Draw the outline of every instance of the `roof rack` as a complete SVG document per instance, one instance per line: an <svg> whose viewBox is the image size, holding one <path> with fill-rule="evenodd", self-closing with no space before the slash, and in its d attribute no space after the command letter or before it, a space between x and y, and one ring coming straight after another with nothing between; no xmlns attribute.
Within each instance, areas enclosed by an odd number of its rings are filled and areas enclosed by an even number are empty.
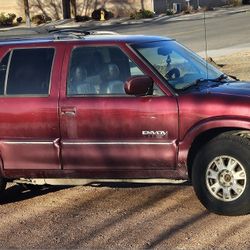
<svg viewBox="0 0 250 250"><path fill-rule="evenodd" d="M46 42L70 39L84 39L85 36L92 35L117 35L118 33L110 31L85 30L70 28L65 28L61 29L55 29L47 30L47 33L28 34L10 35L0 37L0 45L13 43L26 42L28 43L33 42Z"/></svg>
<svg viewBox="0 0 250 250"><path fill-rule="evenodd" d="M45 35L38 34L40 35L28 35L30 36L15 35L3 37L0 37L0 45L13 43L13 44L21 42L43 42L47 42L59 40L68 39L70 38L77 39L81 38L72 34L68 35L61 35L57 34L53 35L49 34L43 34Z"/></svg>
<svg viewBox="0 0 250 250"><path fill-rule="evenodd" d="M66 34L70 35L72 34L80 36L95 35L120 35L116 32L110 31L92 30L85 30L74 28L65 28L59 29L61 28L54 28L56 29L52 29L48 30L48 33L53 34Z"/></svg>

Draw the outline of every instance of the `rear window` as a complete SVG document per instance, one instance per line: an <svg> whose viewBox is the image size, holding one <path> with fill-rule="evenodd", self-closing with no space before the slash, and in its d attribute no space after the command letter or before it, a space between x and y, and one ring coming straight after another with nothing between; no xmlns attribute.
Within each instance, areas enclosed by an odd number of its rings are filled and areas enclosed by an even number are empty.
<svg viewBox="0 0 250 250"><path fill-rule="evenodd" d="M6 74L0 78L1 83L0 90L3 95L49 95L50 80L51 70L53 61L54 53L54 49L50 48L37 48L35 49L17 49L12 51L9 56L5 56L2 61L4 65L3 68L5 68L6 62L8 59L7 77ZM3 79L5 79L2 85Z"/></svg>

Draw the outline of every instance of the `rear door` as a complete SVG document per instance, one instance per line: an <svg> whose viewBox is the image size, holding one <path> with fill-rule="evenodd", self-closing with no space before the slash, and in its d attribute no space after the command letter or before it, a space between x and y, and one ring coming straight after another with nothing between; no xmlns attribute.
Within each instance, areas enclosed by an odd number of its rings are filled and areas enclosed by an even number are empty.
<svg viewBox="0 0 250 250"><path fill-rule="evenodd" d="M126 52L116 45L87 45L69 48L65 56L71 60L65 62L63 72L69 72L62 78L64 86L61 93L60 106L62 157L63 169L85 170L85 176L98 176L98 172L103 177L128 177L143 176L146 172L154 176L155 170L170 170L175 168L176 160L176 142L178 131L178 119L177 106L175 97L166 95L155 85L154 95L143 97L129 96L125 94L123 86L126 79L133 75L141 75L145 74Z"/></svg>
<svg viewBox="0 0 250 250"><path fill-rule="evenodd" d="M0 148L4 169L10 170L17 169L60 169L59 152L59 146L58 142L60 137L59 132L58 105L60 72L64 49L59 46L40 44L35 47L31 45L19 46L15 46L1 49L0 54L1 58L0 75Z"/></svg>

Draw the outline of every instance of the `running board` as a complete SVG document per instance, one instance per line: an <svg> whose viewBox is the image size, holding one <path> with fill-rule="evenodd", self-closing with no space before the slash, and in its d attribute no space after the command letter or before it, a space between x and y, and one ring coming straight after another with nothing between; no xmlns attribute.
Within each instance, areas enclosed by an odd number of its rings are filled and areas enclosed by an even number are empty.
<svg viewBox="0 0 250 250"><path fill-rule="evenodd" d="M108 182L119 183L123 182L128 183L139 183L144 184L142 183L149 184L180 184L186 182L186 180L177 180L160 178L148 179L66 179L68 178L62 179L52 179L48 178L44 179L40 178L28 179L22 178L20 179L14 180L15 183L22 184L44 185L67 185L72 186L85 185L103 183Z"/></svg>

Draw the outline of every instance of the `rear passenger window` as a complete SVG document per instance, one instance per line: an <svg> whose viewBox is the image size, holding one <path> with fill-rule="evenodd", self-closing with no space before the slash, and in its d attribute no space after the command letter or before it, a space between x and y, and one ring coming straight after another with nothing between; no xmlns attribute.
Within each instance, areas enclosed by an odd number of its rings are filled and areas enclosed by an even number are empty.
<svg viewBox="0 0 250 250"><path fill-rule="evenodd" d="M54 49L50 48L40 48L36 49L21 49L13 50L11 53L7 79L4 94L7 95L45 95L49 93L50 78L53 59L54 53Z"/></svg>

